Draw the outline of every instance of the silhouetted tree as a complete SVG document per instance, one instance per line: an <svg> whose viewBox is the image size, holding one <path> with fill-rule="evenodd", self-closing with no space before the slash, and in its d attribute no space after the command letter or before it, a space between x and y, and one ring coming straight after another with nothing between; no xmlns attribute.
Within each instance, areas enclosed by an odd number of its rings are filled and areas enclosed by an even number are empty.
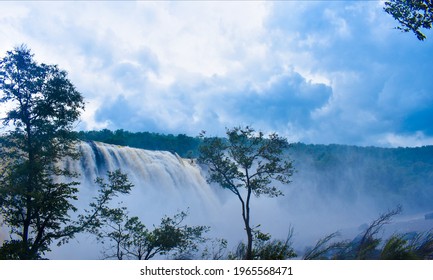
<svg viewBox="0 0 433 280"><path fill-rule="evenodd" d="M290 178L293 173L293 169L291 161L287 161L284 153L289 146L286 139L280 137L276 134L270 134L267 139L262 132L257 132L253 129L249 127L236 127L226 131L227 139L222 139L217 137L207 138L203 132L201 136L203 142L199 148L200 153L199 162L207 165L209 169L209 173L208 182L213 182L217 183L222 187L232 192L239 200L241 204L242 216L247 236L247 243L245 259L253 259L253 231L251 225L251 217L250 202L253 194L257 197L264 195L274 197L282 195L281 191L271 184L276 181L286 184L290 182Z"/></svg>
<svg viewBox="0 0 433 280"><path fill-rule="evenodd" d="M412 31L416 35L419 40L423 40L427 38L421 31L421 29L431 29L433 21L433 0L391 0L385 2L384 10L398 21L400 25L396 28L404 32L408 32Z"/></svg>
<svg viewBox="0 0 433 280"><path fill-rule="evenodd" d="M183 224L184 220L187 216L187 212L181 212L171 217L166 216L161 219L161 223L152 230L148 229L141 221L138 217L128 217L126 207L114 208L105 207L102 212L100 224L97 224L93 231L101 242L109 244L109 247L104 249L104 258L148 260L153 258L158 255L166 255L170 253L174 253L181 255L198 250L198 244L206 240L202 235L209 229L205 226L188 226Z"/></svg>
<svg viewBox="0 0 433 280"><path fill-rule="evenodd" d="M0 257L4 259L38 259L43 257L44 253L50 250L50 246L55 240L60 245L91 224L101 209L96 209L90 216L83 215L78 222L71 219L70 214L77 210L73 203L77 198L77 182L73 181L77 175L61 167L60 161L66 157L78 158L79 154L76 149L76 134L71 131L78 120L81 112L84 108L83 98L67 77L67 73L54 65L39 64L35 61L31 52L25 45L8 52L0 61L0 102L7 111L3 123L5 132L0 139L0 212L2 223L10 232L10 240L4 242L0 250ZM110 185L105 197L100 198L106 201L117 192L116 187ZM104 201L96 201L98 205Z"/></svg>
<svg viewBox="0 0 433 280"><path fill-rule="evenodd" d="M8 131L2 138L1 147L2 152L1 165L3 171L0 178L0 213L3 217L3 223L9 228L13 239L8 244L20 245L19 258L30 259L39 258L41 253L49 250L49 245L61 234L62 226L70 221L68 211L76 209L70 202L76 199L76 182L60 183L53 178L60 177L70 177L74 175L58 166L59 160L67 156L76 157L74 135L71 131L84 106L83 98L68 79L66 72L53 65L39 64L33 59L33 55L27 47L21 46L11 51L0 61L0 102L4 108L10 108L2 122Z"/></svg>

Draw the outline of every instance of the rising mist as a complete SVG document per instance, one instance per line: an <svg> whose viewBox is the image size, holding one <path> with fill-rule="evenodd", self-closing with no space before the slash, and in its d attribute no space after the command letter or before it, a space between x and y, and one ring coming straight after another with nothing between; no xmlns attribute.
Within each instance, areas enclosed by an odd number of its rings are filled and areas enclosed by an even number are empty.
<svg viewBox="0 0 433 280"><path fill-rule="evenodd" d="M428 185L433 168L431 158L425 155L426 151L431 153L433 149L419 150L364 148L333 145L334 146L294 144L286 154L293 160L296 171L290 184L279 186L285 195L277 198L260 197L252 199L252 225L259 225L262 232L269 233L275 238L285 238L292 226L294 229L293 244L296 250L302 254L305 248L314 244L318 238L338 230L343 234L342 238L350 238L359 233L363 226L383 212L398 205L403 205L403 215L397 219L403 223L393 225L392 231L403 231L432 228L433 224L423 220L423 214L433 210L428 203L433 196L433 192ZM67 160L63 163L71 170L81 174L81 183L78 209L84 209L96 193L95 177L104 177L107 170L120 169L127 174L135 186L131 193L113 202L113 207L121 202L128 207L130 214L138 216L149 227L158 224L163 215L172 215L179 211L188 210L189 214L186 222L191 225L202 225L211 226L208 237L223 238L229 240L228 249L233 249L244 237L239 203L233 195L219 186L206 183L206 167L198 165L194 159L181 158L176 153L161 151L152 151L93 142L82 142L79 147L83 155L80 161ZM88 234L80 234L78 238L61 247L55 247L46 257L56 259L101 259L102 244L97 244L96 239ZM412 165L416 162L417 169L406 168L405 172L396 172ZM405 185L412 181L410 186Z"/></svg>

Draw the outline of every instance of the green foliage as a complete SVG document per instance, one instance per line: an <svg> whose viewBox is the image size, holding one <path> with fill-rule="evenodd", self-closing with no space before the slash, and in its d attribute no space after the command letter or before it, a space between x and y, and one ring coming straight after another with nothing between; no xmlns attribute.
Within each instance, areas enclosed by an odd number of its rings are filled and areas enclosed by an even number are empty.
<svg viewBox="0 0 433 280"><path fill-rule="evenodd" d="M404 240L402 236L395 235L388 239L388 240L383 248L383 249L380 256L381 259L390 260L404 260L417 259L416 255L411 251L408 245L408 240Z"/></svg>
<svg viewBox="0 0 433 280"><path fill-rule="evenodd" d="M313 248L307 250L304 255L303 259L309 260L320 259L355 259L362 260L371 259L398 260L433 259L433 235L432 231L425 233L394 234L382 243L382 238L378 235L383 226L391 222L392 217L401 213L401 207L399 206L394 209L382 214L370 224L366 230L361 234L351 241L330 242L339 235L337 232L329 235L319 240Z"/></svg>
<svg viewBox="0 0 433 280"><path fill-rule="evenodd" d="M121 212L117 209L112 209L109 207L109 203L120 194L129 194L129 193L133 186L129 181L128 177L118 169L114 171L107 171L108 184L105 182L104 178L96 178L95 183L99 186L98 191L98 197L93 197L93 201L89 205L90 208L84 210L85 214L80 214L77 221L76 221L64 229L69 234L61 241L64 242L68 241L69 237L74 235L76 233L81 232L86 230L93 233L97 233L100 227L106 223L107 217L116 221L121 219Z"/></svg>
<svg viewBox="0 0 433 280"><path fill-rule="evenodd" d="M293 228L291 228L286 239L285 240L271 239L271 236L268 234L264 234L260 232L255 232L255 236L253 250L253 259L260 260L284 260L293 258L297 256L292 246Z"/></svg>
<svg viewBox="0 0 433 280"><path fill-rule="evenodd" d="M249 127L234 127L236 128L226 130L227 139L223 139L216 137L207 138L203 132L201 136L202 142L199 148L200 154L198 161L203 164L207 165L209 172L208 183L215 182L225 189L231 191L240 201L242 208L242 216L244 223L247 236L247 247L245 257L247 259L252 259L253 233L250 223L250 205L251 195L253 194L257 197L264 195L271 197L282 195L281 191L271 184L277 181L283 183L289 183L293 172L292 162L284 159L284 153L289 146L286 139L280 137L276 134L271 134L266 138L262 132L257 132L253 129Z"/></svg>
<svg viewBox="0 0 433 280"><path fill-rule="evenodd" d="M433 236L432 232L428 232L423 234L418 233L410 235L411 234L396 234L392 236L388 239L381 252L380 258L388 260L414 260L433 259Z"/></svg>
<svg viewBox="0 0 433 280"><path fill-rule="evenodd" d="M433 233L431 229L429 232L423 233L418 233L411 239L411 243L410 247L415 253L419 259L428 259L432 260L433 258Z"/></svg>
<svg viewBox="0 0 433 280"><path fill-rule="evenodd" d="M27 245L22 241L20 240L9 240L4 242L0 248L0 260L19 260L23 258L23 256L26 256L26 259L33 260L41 259L41 255L37 252L36 252L32 255L29 254Z"/></svg>
<svg viewBox="0 0 433 280"><path fill-rule="evenodd" d="M268 234L263 233L257 230L254 231L254 237L252 255L252 260L285 260L293 258L297 256L297 255L292 246L293 228L291 228L288 234L286 239L282 240L278 239L274 239ZM247 254L247 246L244 242L240 242L237 247L235 251L228 254L228 259L234 260L237 259L245 259L245 255Z"/></svg>
<svg viewBox="0 0 433 280"><path fill-rule="evenodd" d="M314 247L307 249L303 257L304 260L315 260L326 259L334 254L341 251L348 246L347 242L342 241L340 242L332 242L330 241L339 236L339 232L334 232L318 240Z"/></svg>
<svg viewBox="0 0 433 280"><path fill-rule="evenodd" d="M69 215L77 210L73 203L77 198L77 182L72 181L77 175L59 167L60 161L67 157L76 159L80 156L76 149L76 133L71 132L85 105L81 95L67 78L67 73L54 65L39 64L33 59L33 55L24 45L8 52L0 62L0 102L10 108L3 120L5 133L0 139L0 212L3 224L9 229L11 240L4 242L0 250L0 257L6 259L40 259L55 240L59 246L66 242L76 234L98 224L100 214L112 198L120 193L128 193L132 185L127 182L125 175L117 171L108 174L110 184L104 184L101 178L96 182L100 185L99 196L91 205L93 210L79 216L76 222Z"/></svg>
<svg viewBox="0 0 433 280"><path fill-rule="evenodd" d="M369 225L365 231L350 242L346 241L340 243L345 246L343 246L333 252L335 254L331 257L334 259L356 259L360 260L373 259L378 259L380 255L380 250L379 246L382 240L378 235L382 229L384 225L389 224L394 216L400 214L402 210L401 206L397 206L396 208L388 211L382 214Z"/></svg>
<svg viewBox="0 0 433 280"><path fill-rule="evenodd" d="M15 251L19 259L31 259L39 257L48 250L51 243L62 235L63 226L70 222L69 211L76 211L71 202L76 199L76 182L60 183L54 178L75 176L71 173L58 167L57 163L66 156L73 157L78 156L74 149L75 137L71 131L85 105L81 95L67 78L67 74L54 65L37 64L28 48L21 46L7 52L4 58L0 60L0 103L10 109L3 120L5 131L0 144L1 151L0 198L0 213L3 218L3 222L10 230L12 240L4 245L6 250L12 246L18 246L22 249Z"/></svg>
<svg viewBox="0 0 433 280"><path fill-rule="evenodd" d="M408 32L412 31L416 35L419 40L423 40L427 38L421 31L421 29L431 29L433 21L433 4L432 0L392 0L385 2L384 11L394 17L394 19L398 21L400 25L396 28L404 32Z"/></svg>
<svg viewBox="0 0 433 280"><path fill-rule="evenodd" d="M194 157L198 156L198 147L201 140L196 137L190 137L184 134L180 134L176 136L170 134L166 135L157 133L143 132L131 132L120 129L121 130L111 131L107 129L105 129L98 131L82 131L78 132L78 138L84 141L97 141L117 145L127 146L150 150L162 150L174 152L183 157Z"/></svg>
<svg viewBox="0 0 433 280"><path fill-rule="evenodd" d="M226 239L220 238L215 238L217 239L210 240L211 246L206 246L203 251L201 255L201 259L220 260L226 258L226 252L228 243Z"/></svg>
<svg viewBox="0 0 433 280"><path fill-rule="evenodd" d="M400 214L402 210L401 206L398 207L385 213L380 215L377 219L373 221L370 225L365 231L360 240L358 244L356 244L354 252L354 257L357 259L369 259L373 258L375 252L374 252L381 241L381 239L376 237L377 235L384 225L388 224L394 216Z"/></svg>
<svg viewBox="0 0 433 280"><path fill-rule="evenodd" d="M292 144L291 155L298 174L306 184L320 186L314 190L322 197L324 201L328 200L332 201L334 197L339 197L348 202L356 202L357 197L364 195L377 198L385 197L379 202L386 207L390 207L401 202L405 209L412 211L427 211L431 209L431 201L433 197L433 190L430 186L433 179L433 146L406 148L393 148L361 147L341 145L308 145L300 143Z"/></svg>
<svg viewBox="0 0 433 280"><path fill-rule="evenodd" d="M129 259L148 260L153 258L158 255L176 254L180 256L198 250L198 244L204 242L205 238L202 235L210 229L205 226L193 226L181 225L187 216L187 212L181 212L171 217L163 217L159 226L154 226L154 230L149 230L140 220L138 217L128 217L127 210L125 207L115 208L110 208L106 207L101 213L100 223L94 227L92 231L102 243L108 243L109 247L104 249L104 258L115 258L120 260L125 258Z"/></svg>

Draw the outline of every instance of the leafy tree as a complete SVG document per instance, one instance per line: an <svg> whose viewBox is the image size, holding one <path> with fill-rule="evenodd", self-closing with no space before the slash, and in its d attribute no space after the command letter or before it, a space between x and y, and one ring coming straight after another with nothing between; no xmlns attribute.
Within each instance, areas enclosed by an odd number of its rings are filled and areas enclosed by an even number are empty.
<svg viewBox="0 0 433 280"><path fill-rule="evenodd" d="M111 201L120 194L128 194L134 185L130 183L126 174L122 173L120 169L113 171L107 171L108 184L103 178L98 177L94 182L99 186L98 191L98 196L93 198L93 200L90 204L90 210L86 209L83 211L87 214L80 214L77 221L75 221L66 227L65 232L70 234L63 239L66 241L72 232L72 235L78 232L87 231L94 233L105 224L107 213L121 220L121 212L115 208L113 209L108 206Z"/></svg>
<svg viewBox="0 0 433 280"><path fill-rule="evenodd" d="M106 221L105 223L101 224L101 226L106 227L106 230L100 229L93 231L97 233L97 237L99 241L104 244L105 243L105 239L109 239L111 242L109 248L104 249L104 259L110 259L114 258L120 260L121 260L125 257L122 249L122 245L127 241L128 237L127 229L124 225L125 220L124 211L127 209L123 207L122 208L104 209L102 215Z"/></svg>
<svg viewBox="0 0 433 280"><path fill-rule="evenodd" d="M247 246L245 255L245 259L253 259L253 230L251 226L251 217L250 202L253 194L257 197L264 195L271 197L283 195L281 191L271 184L276 181L283 183L289 183L293 172L292 163L284 159L284 151L289 146L286 140L280 137L276 134L270 134L267 139L262 132L255 132L255 130L249 127L236 127L226 131L227 139L222 139L217 137L207 138L203 132L201 136L203 142L199 148L200 153L199 162L207 165L209 169L209 175L208 182L213 182L217 183L222 187L232 192L239 200L241 204L242 216L247 236Z"/></svg>
<svg viewBox="0 0 433 280"><path fill-rule="evenodd" d="M34 60L34 56L26 46L20 46L9 52L0 61L0 102L3 108L8 108L3 123L5 132L0 139L0 212L2 223L10 230L10 240L3 243L0 249L0 257L7 259L40 259L54 241L59 241L59 245L87 227L99 212L98 208L89 216L84 215L75 223L69 215L76 210L72 202L77 199L77 183L73 179L78 175L61 168L59 162L66 157L78 158L80 154L75 150L76 138L72 130L84 107L83 98L67 77L67 73L54 65L39 64ZM109 200L118 191L113 184L114 189L108 190L98 203Z"/></svg>
<svg viewBox="0 0 433 280"><path fill-rule="evenodd" d="M166 255L173 252L182 255L198 249L198 243L206 241L202 236L204 232L208 231L208 227L202 226L193 226L181 225L187 216L187 212L181 212L171 217L163 217L159 226L155 226L153 230L148 229L140 220L138 217L128 217L126 207L112 208L105 207L102 212L101 218L101 223L96 225L93 231L96 235L98 240L109 243L109 247L104 249L104 258L115 258L121 260L125 258L129 259L148 260L153 258L158 255Z"/></svg>
<svg viewBox="0 0 433 280"><path fill-rule="evenodd" d="M433 0L392 0L385 2L384 11L394 17L394 19L398 21L400 25L396 28L404 32L408 32L412 31L416 35L419 40L423 40L427 38L421 31L421 29L431 29L433 21Z"/></svg>
<svg viewBox="0 0 433 280"><path fill-rule="evenodd" d="M148 251L153 248L153 253L149 254L152 257L157 254L165 255L170 252L174 252L177 254L177 258L183 258L191 252L198 250L198 243L204 242L205 240L202 236L203 232L208 232L209 228L205 226L192 226L182 225L183 221L187 217L187 213L183 211L171 217L164 216L161 220L160 225L154 228L154 230L149 233L148 240L151 241L148 247Z"/></svg>
<svg viewBox="0 0 433 280"><path fill-rule="evenodd" d="M29 49L24 46L20 46L9 52L0 62L0 101L6 108L11 108L3 120L4 127L11 128L3 138L1 143L2 155L2 171L0 179L0 212L14 239L11 244L20 244L22 249L19 257L29 259L38 258L40 253L48 250L50 244L60 233L62 225L69 222L68 210L76 210L70 201L76 199L76 182L64 183L55 182L54 177L72 177L71 173L58 167L57 162L65 156L77 157L73 146L75 138L71 132L73 125L78 119L84 106L83 98L67 78L67 74L56 66L36 63ZM19 238L20 242L16 242L15 238Z"/></svg>

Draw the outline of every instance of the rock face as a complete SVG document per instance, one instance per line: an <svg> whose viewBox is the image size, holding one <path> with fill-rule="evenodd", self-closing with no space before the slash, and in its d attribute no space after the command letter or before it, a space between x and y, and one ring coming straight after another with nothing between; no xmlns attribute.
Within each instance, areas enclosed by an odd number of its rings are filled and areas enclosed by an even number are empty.
<svg viewBox="0 0 433 280"><path fill-rule="evenodd" d="M433 219L433 212L431 213L425 214L425 220L429 220Z"/></svg>

